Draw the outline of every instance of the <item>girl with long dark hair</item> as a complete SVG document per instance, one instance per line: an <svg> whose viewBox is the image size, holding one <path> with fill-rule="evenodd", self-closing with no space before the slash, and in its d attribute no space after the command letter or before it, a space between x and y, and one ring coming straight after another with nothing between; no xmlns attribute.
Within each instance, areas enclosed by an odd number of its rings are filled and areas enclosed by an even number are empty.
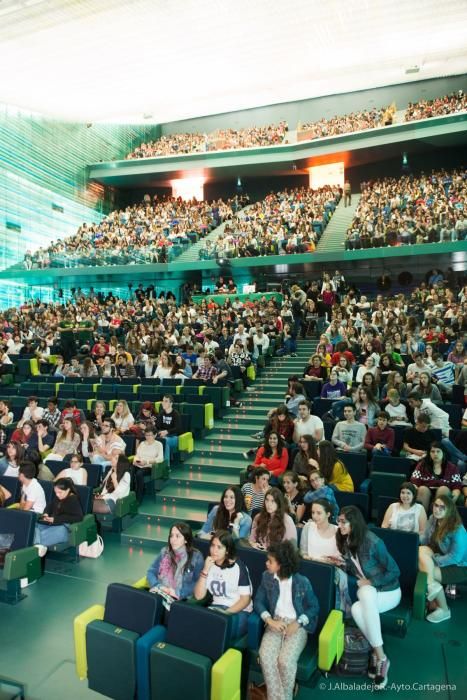
<svg viewBox="0 0 467 700"><path fill-rule="evenodd" d="M209 593L212 598L211 607L219 609L233 616L232 618L231 637L235 639L247 632L248 623L248 615L252 610L252 587L248 570L246 566L237 556L236 545L233 537L228 531L217 531L212 535L209 555L205 560L204 565L194 589L194 597L198 600L203 600Z"/></svg>
<svg viewBox="0 0 467 700"><path fill-rule="evenodd" d="M357 578L358 591L357 593L358 601L353 604L351 610L353 619L372 647L372 651L368 671L369 678L373 679L375 689L385 689L388 679L389 661L384 652L381 631L380 613L393 609L398 605L401 599L401 591L399 583L400 571L396 563L387 550L383 541L370 531L359 509L354 506L347 506L342 509L337 520L338 530L336 536L337 547L344 561L342 565L346 572Z"/></svg>
<svg viewBox="0 0 467 700"><path fill-rule="evenodd" d="M223 492L219 504L213 507L210 511L206 522L203 526L199 534L203 538L209 539L214 531L221 530L230 531L235 539L248 537L250 533L252 523L251 518L246 512L243 494L239 486L228 486Z"/></svg>
<svg viewBox="0 0 467 700"><path fill-rule="evenodd" d="M266 549L272 544L287 540L291 540L297 543L297 533L295 525L289 513L288 515L286 502L282 493L278 488L272 486L266 494L262 510L254 517L250 540L250 544L257 549Z"/></svg>
<svg viewBox="0 0 467 700"><path fill-rule="evenodd" d="M178 600L190 597L193 593L194 587L203 567L203 557L200 551L193 547L193 534L190 526L183 522L176 522L171 526L167 543L162 549L148 570L147 577L151 592L162 594L167 603L167 597Z"/></svg>
<svg viewBox="0 0 467 700"><path fill-rule="evenodd" d="M277 432L272 431L267 434L263 445L258 449L253 466L263 466L269 470L272 476L278 477L286 470L288 462L288 451L283 443L282 439Z"/></svg>
<svg viewBox="0 0 467 700"><path fill-rule="evenodd" d="M333 445L330 441L325 440L319 443L317 450L318 454L319 470L328 485L340 491L354 492L354 485L352 479L343 462L339 459L339 455Z"/></svg>

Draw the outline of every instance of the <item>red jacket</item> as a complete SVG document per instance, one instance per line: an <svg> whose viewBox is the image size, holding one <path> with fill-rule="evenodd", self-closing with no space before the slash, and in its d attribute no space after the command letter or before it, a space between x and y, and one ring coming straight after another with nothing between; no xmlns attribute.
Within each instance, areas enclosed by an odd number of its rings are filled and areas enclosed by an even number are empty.
<svg viewBox="0 0 467 700"><path fill-rule="evenodd" d="M287 449L283 448L281 457L276 456L266 457L264 456L264 448L263 446L258 449L254 463L256 467L263 465L275 476L279 476L286 471L288 463L288 453Z"/></svg>
<svg viewBox="0 0 467 700"><path fill-rule="evenodd" d="M394 448L395 432L391 427L387 427L383 430L376 426L368 429L364 445L364 448L371 451L377 443L382 443L392 452Z"/></svg>

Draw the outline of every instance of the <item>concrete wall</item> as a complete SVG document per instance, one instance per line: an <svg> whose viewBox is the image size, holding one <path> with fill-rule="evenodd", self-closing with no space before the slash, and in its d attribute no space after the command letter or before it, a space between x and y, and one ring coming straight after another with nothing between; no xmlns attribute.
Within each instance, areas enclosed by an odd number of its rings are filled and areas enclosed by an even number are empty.
<svg viewBox="0 0 467 700"><path fill-rule="evenodd" d="M264 125L286 120L290 129L295 129L298 122L311 121L345 114L357 110L383 107L395 101L397 109L406 109L408 102L423 98L429 99L461 89L466 89L467 83L466 75L417 81L367 90L274 105L174 122L161 125L162 134L190 132L210 132L224 127L240 128L256 125Z"/></svg>

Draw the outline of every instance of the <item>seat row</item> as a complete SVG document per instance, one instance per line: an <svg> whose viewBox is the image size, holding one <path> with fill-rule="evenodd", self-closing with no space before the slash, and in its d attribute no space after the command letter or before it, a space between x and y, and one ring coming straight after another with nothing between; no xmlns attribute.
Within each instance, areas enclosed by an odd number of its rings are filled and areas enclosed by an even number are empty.
<svg viewBox="0 0 467 700"><path fill-rule="evenodd" d="M131 586L123 584L110 584L104 605L93 605L74 619L74 631L77 675L82 679L87 678L89 688L117 700L133 697L143 700L178 700L190 687L190 696L199 700L238 700L244 692L247 679L261 681L258 653L264 626L257 613L250 613L247 638L231 639L229 631L229 616L196 605L191 601L173 603L165 626L161 600L148 592L148 583L145 576ZM311 582L319 603L319 616L317 632L309 637L298 664L297 681L310 687L314 685L320 672L328 672L342 654L344 630L342 612L334 610L335 598L334 569L332 565L302 560L300 570ZM412 616L422 620L424 614L426 576L418 572L418 534L376 528L375 533L382 538L401 570L402 601L398 607L382 615L382 625L384 630L402 637L406 634ZM238 556L248 567L254 595L260 583L265 566L265 553L251 548L238 546ZM194 544L206 557L209 553L209 541L197 539Z"/></svg>

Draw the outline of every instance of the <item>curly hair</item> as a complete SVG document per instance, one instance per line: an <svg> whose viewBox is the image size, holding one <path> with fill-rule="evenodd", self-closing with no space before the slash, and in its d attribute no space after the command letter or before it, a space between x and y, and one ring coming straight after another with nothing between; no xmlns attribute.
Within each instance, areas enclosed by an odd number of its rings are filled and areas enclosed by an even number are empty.
<svg viewBox="0 0 467 700"><path fill-rule="evenodd" d="M268 540L270 544L281 542L284 536L285 532L284 516L288 513L288 508L282 492L276 487L272 487L266 492L264 502L261 511L256 517L256 528L257 540L260 542ZM266 509L266 499L271 495L277 506L277 510L271 516Z"/></svg>
<svg viewBox="0 0 467 700"><path fill-rule="evenodd" d="M300 564L300 556L296 546L290 539L285 541L272 544L268 547L268 556L273 557L277 562L280 567L279 576L280 579L288 579L294 574L298 572Z"/></svg>
<svg viewBox="0 0 467 700"><path fill-rule="evenodd" d="M244 499L243 494L239 486L235 485L233 486L229 486L223 491L213 525L214 530L228 530L231 523L234 521L237 514L245 510ZM234 510L231 514L225 506L224 499L228 491L234 492L235 500L235 506Z"/></svg>

